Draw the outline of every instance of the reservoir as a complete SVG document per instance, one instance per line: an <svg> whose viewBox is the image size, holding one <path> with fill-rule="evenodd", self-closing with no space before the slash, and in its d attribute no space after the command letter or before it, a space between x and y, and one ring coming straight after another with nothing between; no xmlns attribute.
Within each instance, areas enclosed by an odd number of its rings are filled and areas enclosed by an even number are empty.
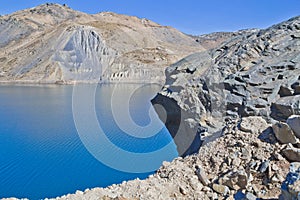
<svg viewBox="0 0 300 200"><path fill-rule="evenodd" d="M78 190L83 191L88 188L103 187L138 178L143 179L154 173L164 161L170 161L177 156L176 147L168 131L155 113L150 101L160 89L160 85L150 84L121 84L87 85L34 85L30 86L18 85L0 85L0 198L9 197L36 199L55 197L70 193L74 193Z"/></svg>

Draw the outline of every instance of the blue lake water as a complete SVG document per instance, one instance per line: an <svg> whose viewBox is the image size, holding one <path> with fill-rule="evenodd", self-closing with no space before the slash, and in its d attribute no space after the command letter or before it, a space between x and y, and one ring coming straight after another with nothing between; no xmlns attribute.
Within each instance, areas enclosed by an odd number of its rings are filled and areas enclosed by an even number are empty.
<svg viewBox="0 0 300 200"><path fill-rule="evenodd" d="M99 125L105 134L103 137L107 140L102 140L95 136L100 131L89 123L93 120L85 109L91 97L86 94L93 87L89 85L80 86L79 91L85 91L74 96L74 86L43 85L34 86L0 85L0 198L11 197L38 199L49 197L55 197L81 190L96 187L103 187L126 180L138 178L146 178L165 160L169 161L177 156L176 147L165 127L152 134L149 128L142 129L152 123L149 111L153 111L150 100L160 88L156 85L140 86L137 90L137 85L131 84L121 85L98 85L93 97L95 102L92 106ZM129 109L130 118L134 125L128 122L128 118L124 113L124 106ZM77 103L82 104L82 108L75 108L74 97ZM95 143L85 142L90 138L95 139ZM169 147L161 153L158 151L167 146ZM154 126L161 122L156 119ZM109 141L110 144L104 144L104 141ZM161 155L154 157L155 153ZM143 155L145 155L145 159L143 163Z"/></svg>

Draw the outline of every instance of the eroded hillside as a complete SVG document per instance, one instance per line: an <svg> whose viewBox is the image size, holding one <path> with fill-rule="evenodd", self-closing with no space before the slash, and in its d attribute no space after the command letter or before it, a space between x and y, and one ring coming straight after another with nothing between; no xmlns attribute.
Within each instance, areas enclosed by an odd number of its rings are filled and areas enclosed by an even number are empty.
<svg viewBox="0 0 300 200"><path fill-rule="evenodd" d="M56 4L45 4L40 6L0 17L0 82L11 82L70 83L74 81L87 82L110 81L139 82L156 82L163 81L165 67L194 52L204 50L194 39L170 27L162 26L146 19L106 12L91 15L70 9L69 7Z"/></svg>

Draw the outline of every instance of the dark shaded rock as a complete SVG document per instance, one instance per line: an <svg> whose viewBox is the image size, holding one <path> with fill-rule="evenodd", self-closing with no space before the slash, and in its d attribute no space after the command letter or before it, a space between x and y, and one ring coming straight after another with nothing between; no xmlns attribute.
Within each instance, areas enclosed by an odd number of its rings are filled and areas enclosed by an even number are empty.
<svg viewBox="0 0 300 200"><path fill-rule="evenodd" d="M281 98L277 101L271 104L271 117L279 121L286 121L290 115L300 114L300 95L296 95L296 96L285 97Z"/></svg>
<svg viewBox="0 0 300 200"><path fill-rule="evenodd" d="M281 86L278 95L279 93L280 97L292 96L294 91L292 90L294 89L285 86Z"/></svg>
<svg viewBox="0 0 300 200"><path fill-rule="evenodd" d="M294 95L300 95L300 83L298 82L297 82L293 84L292 83L291 87L294 91Z"/></svg>
<svg viewBox="0 0 300 200"><path fill-rule="evenodd" d="M283 144L289 144L287 143L295 144L299 141L297 139L294 134L294 133L290 127L289 126L289 125L283 122L279 122L275 124L272 127L275 135L278 140L279 141Z"/></svg>
<svg viewBox="0 0 300 200"><path fill-rule="evenodd" d="M227 100L227 109L230 110L235 111L240 110L240 109L243 104L243 97L235 95L236 94L229 94L227 97L226 102Z"/></svg>
<svg viewBox="0 0 300 200"><path fill-rule="evenodd" d="M189 113L180 108L177 103L174 99L168 98L160 94L158 94L155 98L151 100L156 112L160 118L165 124L176 144L179 156L186 156L198 152L201 145L200 135L198 132L199 124L193 120L189 121L185 119L190 119Z"/></svg>
<svg viewBox="0 0 300 200"><path fill-rule="evenodd" d="M261 98L257 98L252 100L251 100L248 102L249 104L254 106L256 108L264 108L268 107L268 101L265 100Z"/></svg>
<svg viewBox="0 0 300 200"><path fill-rule="evenodd" d="M261 133L258 138L263 141L271 144L274 144L278 141L275 136L273 131L272 127L270 127L268 128Z"/></svg>

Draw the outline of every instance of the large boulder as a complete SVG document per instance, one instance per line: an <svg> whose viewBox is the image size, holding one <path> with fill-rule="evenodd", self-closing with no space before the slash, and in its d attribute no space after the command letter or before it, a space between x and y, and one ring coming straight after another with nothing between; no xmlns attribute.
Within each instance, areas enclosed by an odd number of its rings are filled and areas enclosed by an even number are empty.
<svg viewBox="0 0 300 200"><path fill-rule="evenodd" d="M272 126L274 133L276 137L280 143L286 144L290 143L295 144L299 141L298 140L295 136L294 132L292 130L289 126L289 125L283 122L278 122Z"/></svg>
<svg viewBox="0 0 300 200"><path fill-rule="evenodd" d="M289 117L287 121L287 123L293 131L296 137L300 138L300 115L293 115Z"/></svg>
<svg viewBox="0 0 300 200"><path fill-rule="evenodd" d="M247 186L249 182L248 174L243 170L239 170L241 171L231 171L219 179L219 183L222 185L228 186L230 188L236 190L245 189Z"/></svg>
<svg viewBox="0 0 300 200"><path fill-rule="evenodd" d="M283 150L283 153L289 161L296 162L300 162L300 149L298 148L293 147L290 143L287 148Z"/></svg>
<svg viewBox="0 0 300 200"><path fill-rule="evenodd" d="M281 98L277 101L271 104L271 117L277 120L281 121L285 121L292 115L299 115L300 113L300 95L295 95L297 96L293 96L283 97Z"/></svg>
<svg viewBox="0 0 300 200"><path fill-rule="evenodd" d="M266 120L261 117L255 116L249 116L251 117L246 117L242 118L240 125L240 129L245 132L249 132L254 133L256 134L261 133L271 126L266 122Z"/></svg>

